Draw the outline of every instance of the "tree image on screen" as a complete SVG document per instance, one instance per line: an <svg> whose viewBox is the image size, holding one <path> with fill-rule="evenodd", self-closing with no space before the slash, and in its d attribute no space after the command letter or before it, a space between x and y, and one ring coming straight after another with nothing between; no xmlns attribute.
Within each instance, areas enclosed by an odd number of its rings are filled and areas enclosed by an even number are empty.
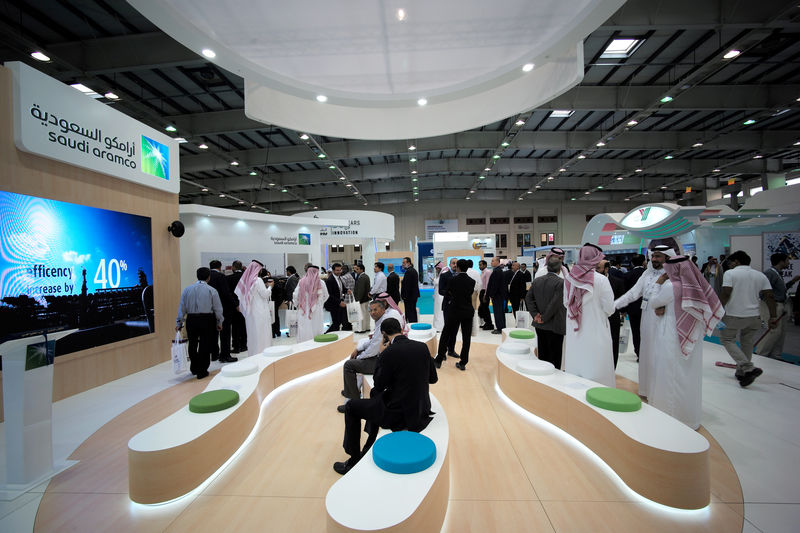
<svg viewBox="0 0 800 533"><path fill-rule="evenodd" d="M154 332L152 243L150 218L7 192L0 191L0 340L62 330L78 330L58 341L55 356Z"/></svg>

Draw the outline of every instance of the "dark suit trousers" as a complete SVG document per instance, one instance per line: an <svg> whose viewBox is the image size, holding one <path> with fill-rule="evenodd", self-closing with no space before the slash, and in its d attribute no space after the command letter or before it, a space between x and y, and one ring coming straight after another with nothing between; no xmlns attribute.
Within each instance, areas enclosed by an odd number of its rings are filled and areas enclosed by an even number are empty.
<svg viewBox="0 0 800 533"><path fill-rule="evenodd" d="M481 290L479 294L479 303L478 314L479 318L483 319L486 325L491 326L493 321L489 310L489 306L488 302L484 302L485 290Z"/></svg>
<svg viewBox="0 0 800 533"><path fill-rule="evenodd" d="M233 347L239 351L242 351L247 345L247 339L245 319L241 312L237 311L234 311L231 317L231 332Z"/></svg>
<svg viewBox="0 0 800 533"><path fill-rule="evenodd" d="M216 352L216 340L217 336L216 323L216 319L213 313L207 314L191 314L187 315L186 324L190 362L190 369L191 373L196 375L207 371L210 364L211 355Z"/></svg>
<svg viewBox="0 0 800 533"><path fill-rule="evenodd" d="M347 322L346 308L341 307L337 306L334 311L329 311L331 316L331 323L329 327L326 331L326 333L333 331L337 331L341 329L343 325Z"/></svg>
<svg viewBox="0 0 800 533"><path fill-rule="evenodd" d="M616 369L619 353L619 344L621 321L619 312L615 311L609 318L609 322L611 335L614 367Z"/></svg>
<svg viewBox="0 0 800 533"><path fill-rule="evenodd" d="M345 428L343 445L345 452L357 461L367 452L376 439L381 424L391 427L402 425L402 414L396 414L386 410L381 396L365 399L355 399L348 401L345 405ZM369 436L362 450L360 444L361 419L366 421L364 430Z"/></svg>
<svg viewBox="0 0 800 533"><path fill-rule="evenodd" d="M412 299L405 299L403 300L405 307L405 314L406 318L409 323L413 323L418 322L418 318L416 308L417 298Z"/></svg>
<svg viewBox="0 0 800 533"><path fill-rule="evenodd" d="M218 332L218 339L219 341L218 350L215 350L215 355L218 355L221 359L226 359L230 357L231 342L232 320L231 314L226 314L223 321L222 330Z"/></svg>
<svg viewBox="0 0 800 533"><path fill-rule="evenodd" d="M461 363L466 365L468 362L474 311L459 311L451 310L446 321L440 340L438 348L437 361L443 361L446 357L446 353L453 351L459 327L460 327L462 335L462 345L460 355Z"/></svg>
<svg viewBox="0 0 800 533"><path fill-rule="evenodd" d="M640 341L641 308L637 307L633 310L630 306L628 309L628 315L630 322L634 350L638 359L639 355Z"/></svg>
<svg viewBox="0 0 800 533"><path fill-rule="evenodd" d="M548 330L536 328L538 347L538 357L540 360L547 361L553 364L557 370L560 369L562 360L562 348L564 336Z"/></svg>
<svg viewBox="0 0 800 533"><path fill-rule="evenodd" d="M510 294L509 299L511 305L513 316L516 317L516 313L520 306L520 302L522 298L520 295L511 295Z"/></svg>
<svg viewBox="0 0 800 533"><path fill-rule="evenodd" d="M506 327L506 320L505 316L506 308L506 303L505 299L501 298L493 297L492 300L493 311L495 320L495 328L501 330Z"/></svg>

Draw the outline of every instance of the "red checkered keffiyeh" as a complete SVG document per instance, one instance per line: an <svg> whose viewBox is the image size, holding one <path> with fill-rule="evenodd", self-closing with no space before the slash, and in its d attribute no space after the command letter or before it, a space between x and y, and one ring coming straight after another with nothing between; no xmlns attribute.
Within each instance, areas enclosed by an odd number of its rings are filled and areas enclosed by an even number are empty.
<svg viewBox="0 0 800 533"><path fill-rule="evenodd" d="M589 288L593 288L595 271L595 267L605 256L599 247L590 244L586 244L580 249L578 261L571 270L565 277L565 284L564 288L568 296L567 305L569 318L577 322L574 331L578 331L581 325L582 305L584 295Z"/></svg>

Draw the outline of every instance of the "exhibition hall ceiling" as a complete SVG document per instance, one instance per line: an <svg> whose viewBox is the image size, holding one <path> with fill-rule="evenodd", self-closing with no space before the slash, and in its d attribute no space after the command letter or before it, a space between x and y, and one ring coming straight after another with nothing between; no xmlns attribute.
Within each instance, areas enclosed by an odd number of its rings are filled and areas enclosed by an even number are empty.
<svg viewBox="0 0 800 533"><path fill-rule="evenodd" d="M797 2L720 0L655 2L651 0L630 0L583 40L583 77L579 84L547 102L479 127L433 137L369 140L317 134L252 120L245 115L246 80L201 53L178 43L123 0L14 0L0 3L0 60L21 60L68 84L80 83L89 88L100 101L186 142L181 145L181 202L286 213L309 209L374 208L389 204L451 200L533 201L630 202L674 201L685 204L704 204L707 188L725 193L760 186L762 177L800 168L800 6ZM532 28L509 19L519 2L497 4L484 20L470 19L474 41L463 40L460 50L497 45L497 55L467 54L450 74L438 68L390 88L386 71L379 77L340 56L332 46L314 52L320 57L330 53L330 63L299 61L321 46L302 25L283 27L280 19L263 22L236 10L225 22L229 38L237 28L263 28L263 37L249 50L245 39L227 43L271 63L270 67L314 89L322 83L339 84L329 102L312 102L323 108L346 92L409 96L460 85L517 66L525 54L514 49L515 38ZM350 47L366 42L351 14L344 18L328 12L307 17L310 24L329 36L352 34L352 43L342 36L339 46ZM435 54L449 55L448 39L461 19L459 9L452 8L452 26L429 27L424 46L414 53L435 66ZM379 3L392 16L403 6L409 21L429 18L439 26L443 13L428 10L424 2L384 2ZM204 1L191 16L202 23ZM50 57L45 63L30 56L35 50ZM479 113L468 106L459 113Z"/></svg>

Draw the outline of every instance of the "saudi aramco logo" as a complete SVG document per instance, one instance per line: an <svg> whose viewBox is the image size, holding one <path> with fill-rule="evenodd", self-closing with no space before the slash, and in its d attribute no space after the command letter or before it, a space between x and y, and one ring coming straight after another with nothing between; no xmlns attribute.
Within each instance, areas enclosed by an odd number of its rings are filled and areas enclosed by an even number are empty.
<svg viewBox="0 0 800 533"><path fill-rule="evenodd" d="M169 154L168 147L143 135L141 137L142 157L141 168L143 172L167 180L169 179Z"/></svg>
<svg viewBox="0 0 800 533"><path fill-rule="evenodd" d="M310 245L311 243L311 234L302 233L298 233L298 243L301 245Z"/></svg>

